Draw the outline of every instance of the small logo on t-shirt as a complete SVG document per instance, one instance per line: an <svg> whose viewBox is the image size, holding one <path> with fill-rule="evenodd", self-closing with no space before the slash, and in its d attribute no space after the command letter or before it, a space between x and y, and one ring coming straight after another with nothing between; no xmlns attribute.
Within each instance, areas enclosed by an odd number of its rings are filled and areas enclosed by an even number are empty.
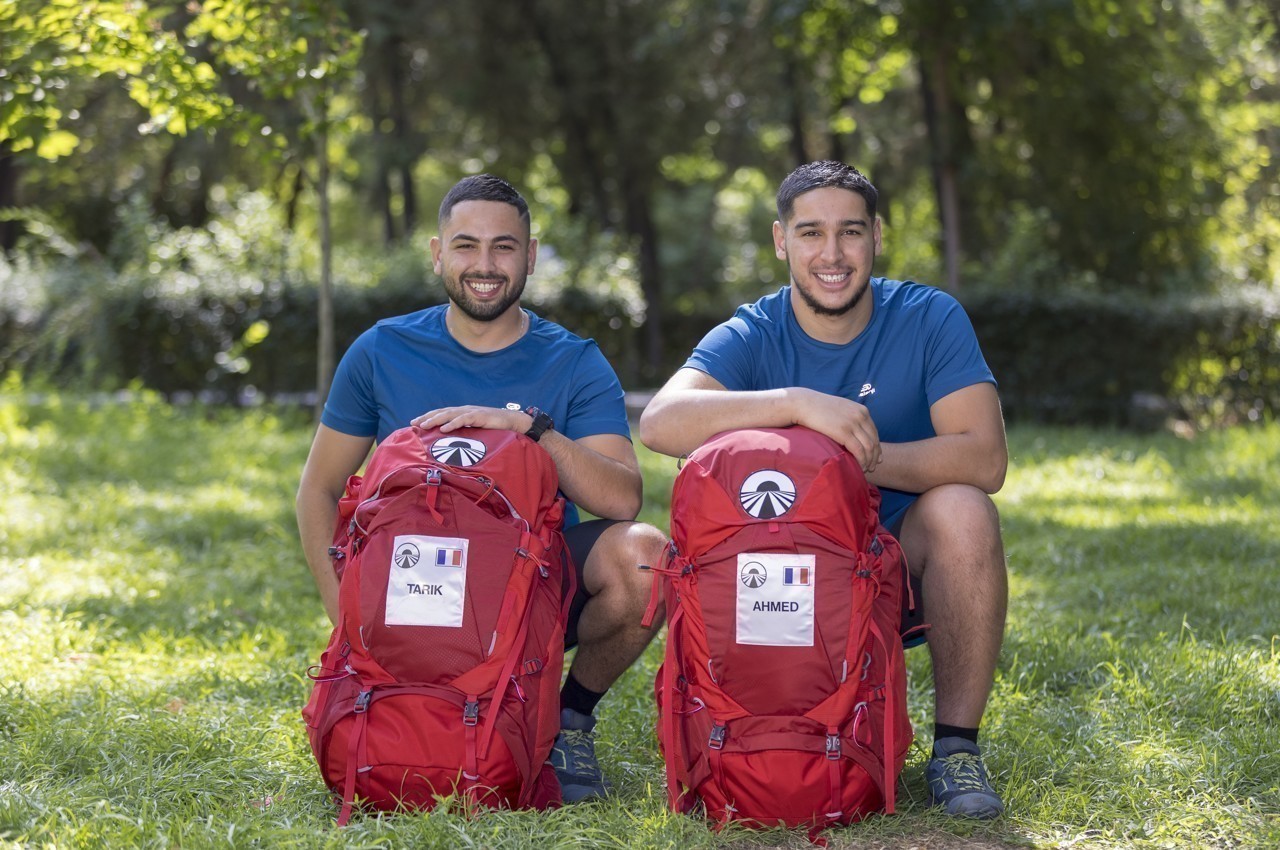
<svg viewBox="0 0 1280 850"><path fill-rule="evenodd" d="M875 394L876 388L870 383L864 383L861 388L858 395L859 399Z"/></svg>

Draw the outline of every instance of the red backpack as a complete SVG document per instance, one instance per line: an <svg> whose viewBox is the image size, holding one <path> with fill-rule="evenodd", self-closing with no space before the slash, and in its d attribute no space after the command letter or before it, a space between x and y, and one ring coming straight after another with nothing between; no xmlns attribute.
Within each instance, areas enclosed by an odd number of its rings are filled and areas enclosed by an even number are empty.
<svg viewBox="0 0 1280 850"><path fill-rule="evenodd" d="M560 804L560 788L546 760L558 730L558 696L568 595L564 595L563 540L560 533L564 507L553 460L523 434L466 428L446 434L406 427L393 433L376 448L362 477L352 476L340 504L332 554L340 578L339 619L318 666L309 673L316 683L303 713L310 742L324 781L343 800L339 823L347 822L356 799L375 809L430 809L449 794L488 806L546 808Z"/></svg>
<svg viewBox="0 0 1280 850"><path fill-rule="evenodd" d="M858 820L875 811L894 811L895 788L911 739L900 628L903 575L901 546L878 522L879 491L869 485L854 457L824 435L798 428L730 431L713 437L690 456L675 480L672 499L672 539L663 573L668 615L667 653L654 685L660 712L658 735L666 766L669 803L674 811L689 812L701 807L709 818L755 826L807 826L814 830Z"/></svg>

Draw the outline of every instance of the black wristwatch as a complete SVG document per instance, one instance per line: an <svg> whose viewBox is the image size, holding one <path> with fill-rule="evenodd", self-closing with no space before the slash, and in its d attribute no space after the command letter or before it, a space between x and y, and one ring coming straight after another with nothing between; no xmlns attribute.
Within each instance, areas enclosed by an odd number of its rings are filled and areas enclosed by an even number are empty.
<svg viewBox="0 0 1280 850"><path fill-rule="evenodd" d="M545 432L554 428L554 423L552 417L535 406L530 406L523 411L534 419L530 428L525 435L536 442Z"/></svg>
<svg viewBox="0 0 1280 850"><path fill-rule="evenodd" d="M532 425L525 435L536 442L546 431L554 429L554 423L552 417L535 406L530 406L522 410L533 419ZM507 410L517 411L521 410L521 406L515 402L510 402L505 405Z"/></svg>

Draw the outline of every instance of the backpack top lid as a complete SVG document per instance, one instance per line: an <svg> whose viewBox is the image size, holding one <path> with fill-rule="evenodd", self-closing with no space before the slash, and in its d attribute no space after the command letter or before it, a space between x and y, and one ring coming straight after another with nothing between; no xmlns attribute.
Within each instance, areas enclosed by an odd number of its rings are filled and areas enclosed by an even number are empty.
<svg viewBox="0 0 1280 850"><path fill-rule="evenodd" d="M672 535L687 558L706 551L747 525L765 522L802 523L831 540L854 542L860 547L869 543L868 531L877 528L879 491L865 485L865 477L855 457L828 437L803 427L731 430L712 437L691 454L675 480L672 499Z"/></svg>
<svg viewBox="0 0 1280 850"><path fill-rule="evenodd" d="M387 476L407 466L433 467L451 467L459 473L484 477L494 482L519 515L528 519L543 516L555 503L558 484L558 476L554 461L535 441L515 432L473 428L461 428L446 434L437 429L425 430L410 426L395 431L379 444L370 458L364 474L365 490L361 497L367 498Z"/></svg>

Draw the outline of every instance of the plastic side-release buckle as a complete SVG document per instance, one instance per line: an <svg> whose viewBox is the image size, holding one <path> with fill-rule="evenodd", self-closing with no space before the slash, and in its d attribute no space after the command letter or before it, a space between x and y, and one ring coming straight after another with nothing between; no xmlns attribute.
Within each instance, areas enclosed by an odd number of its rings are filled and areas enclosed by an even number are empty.
<svg viewBox="0 0 1280 850"><path fill-rule="evenodd" d="M718 724L713 726L710 732L708 743L709 748L715 750L722 750L726 736L726 727Z"/></svg>
<svg viewBox="0 0 1280 850"><path fill-rule="evenodd" d="M430 468L426 472L426 483L431 486L440 486L442 478L440 469Z"/></svg>
<svg viewBox="0 0 1280 850"><path fill-rule="evenodd" d="M829 733L826 738L826 757L830 760L837 760L841 757L842 753L841 741L838 733Z"/></svg>
<svg viewBox="0 0 1280 850"><path fill-rule="evenodd" d="M371 702L372 694L372 690L366 690L358 693L353 709L354 713L359 714L367 711Z"/></svg>
<svg viewBox="0 0 1280 850"><path fill-rule="evenodd" d="M882 554L884 547L878 535L877 535L872 538L869 548L873 555L878 555Z"/></svg>
<svg viewBox="0 0 1280 850"><path fill-rule="evenodd" d="M464 726L476 726L478 722L479 708L479 703L475 701L467 701L464 705L463 720Z"/></svg>

